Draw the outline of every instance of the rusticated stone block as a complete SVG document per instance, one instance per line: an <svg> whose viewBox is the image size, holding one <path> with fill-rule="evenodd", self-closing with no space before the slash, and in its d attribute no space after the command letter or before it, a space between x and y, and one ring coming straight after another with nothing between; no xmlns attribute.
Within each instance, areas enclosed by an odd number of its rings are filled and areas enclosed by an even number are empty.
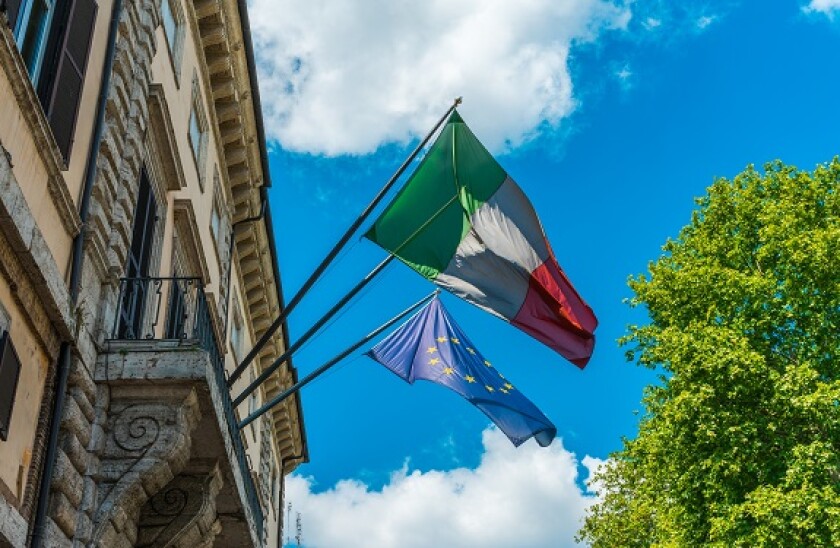
<svg viewBox="0 0 840 548"><path fill-rule="evenodd" d="M80 511L77 515L77 522L75 532L74 541L80 545L86 545L91 538L93 527L91 519L84 513Z"/></svg>
<svg viewBox="0 0 840 548"><path fill-rule="evenodd" d="M77 509L62 492L54 492L51 497L50 508L50 516L68 538L73 538L75 531Z"/></svg>
<svg viewBox="0 0 840 548"><path fill-rule="evenodd" d="M87 446L90 441L91 429L90 425L75 399L71 397L65 400L65 406L61 424L62 428L73 432L77 436L84 446Z"/></svg>
<svg viewBox="0 0 840 548"><path fill-rule="evenodd" d="M0 493L0 538L6 538L9 543L13 546L24 546L26 541L27 531L27 524L23 517L18 513L17 509L6 501L4 497Z"/></svg>
<svg viewBox="0 0 840 548"><path fill-rule="evenodd" d="M95 419L95 412L92 404L83 390L77 386L71 386L69 389L69 393L75 400L83 414L89 423L92 423Z"/></svg>
<svg viewBox="0 0 840 548"><path fill-rule="evenodd" d="M53 483L53 488L63 493L74 507L78 508L81 503L84 486L83 478L75 468L67 456L63 451L58 451L55 465Z"/></svg>
<svg viewBox="0 0 840 548"><path fill-rule="evenodd" d="M72 546L72 542L64 532L52 518L48 517L46 520L46 529L44 537L43 545L52 548L69 548Z"/></svg>
<svg viewBox="0 0 840 548"><path fill-rule="evenodd" d="M59 446L64 454L68 457L74 468L82 475L88 472L89 455L87 451L82 445L77 436L73 432L63 431L60 437Z"/></svg>
<svg viewBox="0 0 840 548"><path fill-rule="evenodd" d="M97 388L87 367L78 360L74 359L70 372L69 381L71 385L79 388L90 402L95 402L97 397Z"/></svg>

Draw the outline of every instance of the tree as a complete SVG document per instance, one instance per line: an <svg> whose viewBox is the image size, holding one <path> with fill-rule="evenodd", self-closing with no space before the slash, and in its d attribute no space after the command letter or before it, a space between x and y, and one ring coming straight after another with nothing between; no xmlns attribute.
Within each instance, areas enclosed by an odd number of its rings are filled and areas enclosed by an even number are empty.
<svg viewBox="0 0 840 548"><path fill-rule="evenodd" d="M808 173L778 162L767 165L763 174L750 166L731 181L722 178L713 184L679 237L664 244L664 254L649 266L649 274L631 278L632 306L646 306L649 324L631 327L622 342L628 349L628 360L662 372L659 383L646 389L642 400L645 408L637 438L625 442L596 479L601 488L602 500L591 508L578 537L594 546L840 546L840 194L840 163L837 159Z"/></svg>

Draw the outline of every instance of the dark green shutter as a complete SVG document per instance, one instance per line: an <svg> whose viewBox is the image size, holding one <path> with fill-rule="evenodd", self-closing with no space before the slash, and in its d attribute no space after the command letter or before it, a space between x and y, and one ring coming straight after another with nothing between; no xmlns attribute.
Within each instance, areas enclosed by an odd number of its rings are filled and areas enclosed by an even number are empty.
<svg viewBox="0 0 840 548"><path fill-rule="evenodd" d="M6 441L8 436L21 364L8 333L4 331L0 337L0 440Z"/></svg>
<svg viewBox="0 0 840 548"><path fill-rule="evenodd" d="M39 85L39 94L56 141L65 160L69 159L83 86L84 78L97 10L97 3L93 0L71 0L65 19L61 17L63 10L59 9L53 22Z"/></svg>

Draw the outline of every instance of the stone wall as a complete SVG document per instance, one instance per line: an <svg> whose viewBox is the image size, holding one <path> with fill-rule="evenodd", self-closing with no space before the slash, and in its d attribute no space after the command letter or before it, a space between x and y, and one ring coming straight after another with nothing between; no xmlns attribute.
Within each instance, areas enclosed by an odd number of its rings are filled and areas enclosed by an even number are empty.
<svg viewBox="0 0 840 548"><path fill-rule="evenodd" d="M110 386L94 383L93 369L107 329L114 321L117 296L117 281L125 265L144 150L143 146L148 120L148 97L151 78L151 64L155 51L155 30L159 23L160 0L125 0L122 5L103 136L96 162L97 172L90 203L90 216L86 227L83 268L78 299L77 353L72 360L68 393L62 418L59 447L51 493L46 546L115 546L110 527L114 520L119 521L108 508L109 500L104 488L114 471L103 468L112 448L114 422Z"/></svg>

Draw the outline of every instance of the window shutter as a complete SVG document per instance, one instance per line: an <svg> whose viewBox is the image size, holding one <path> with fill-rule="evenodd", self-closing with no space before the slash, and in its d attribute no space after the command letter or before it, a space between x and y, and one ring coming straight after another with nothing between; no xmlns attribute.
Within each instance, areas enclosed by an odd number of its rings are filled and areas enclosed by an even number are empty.
<svg viewBox="0 0 840 548"><path fill-rule="evenodd" d="M83 85L85 72L97 9L96 0L73 0L68 13L66 25L58 25L58 31L64 34L58 38L59 48L57 62L54 72L48 70L47 74L42 74L41 95L45 110L55 138L63 157L67 160L72 149L73 137Z"/></svg>
<svg viewBox="0 0 840 548"><path fill-rule="evenodd" d="M8 436L18 379L21 365L8 333L4 331L0 339L0 439L6 441Z"/></svg>
<svg viewBox="0 0 840 548"><path fill-rule="evenodd" d="M9 26L14 32L18 14L20 8L21 0L6 0L4 4ZM2 0L0 0L0 4L3 4Z"/></svg>

